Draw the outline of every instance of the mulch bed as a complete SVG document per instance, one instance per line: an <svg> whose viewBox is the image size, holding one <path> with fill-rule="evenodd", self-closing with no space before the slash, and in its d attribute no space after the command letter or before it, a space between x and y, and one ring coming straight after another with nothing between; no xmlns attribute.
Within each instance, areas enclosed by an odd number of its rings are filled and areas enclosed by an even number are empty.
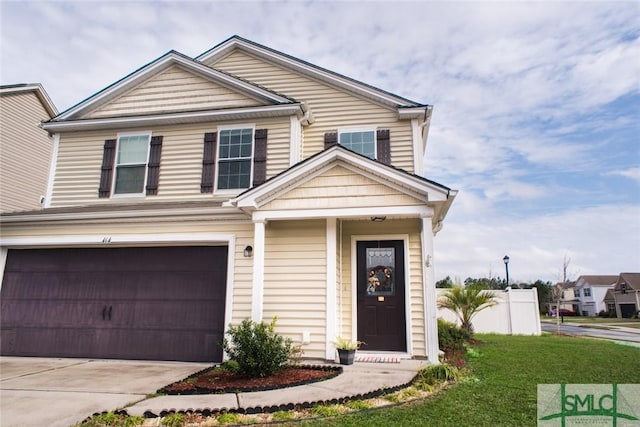
<svg viewBox="0 0 640 427"><path fill-rule="evenodd" d="M190 376L180 381L168 385L160 389L158 393L173 395L206 394L217 394L241 392L264 391L312 383L332 378L342 373L342 367L324 366L304 366L290 366L270 376L254 378L238 375L218 367L211 367Z"/></svg>

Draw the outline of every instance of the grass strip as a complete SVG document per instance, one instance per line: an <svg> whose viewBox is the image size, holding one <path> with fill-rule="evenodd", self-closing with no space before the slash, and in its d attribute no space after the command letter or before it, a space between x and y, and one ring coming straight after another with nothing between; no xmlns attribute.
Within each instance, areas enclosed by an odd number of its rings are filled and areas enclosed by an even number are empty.
<svg viewBox="0 0 640 427"><path fill-rule="evenodd" d="M368 411L352 415L344 415L318 421L301 422L305 426L365 426L374 425L397 426L536 426L537 384L578 383L640 383L640 348L623 346L607 341L550 335L546 334L541 336L521 336L477 335L482 343L475 347L480 355L470 361L474 381L465 381L450 387L425 400L386 409Z"/></svg>

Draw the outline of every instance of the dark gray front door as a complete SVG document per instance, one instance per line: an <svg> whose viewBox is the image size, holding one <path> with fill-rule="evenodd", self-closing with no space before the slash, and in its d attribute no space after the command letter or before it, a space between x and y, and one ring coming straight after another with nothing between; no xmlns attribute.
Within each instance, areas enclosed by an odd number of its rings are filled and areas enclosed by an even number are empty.
<svg viewBox="0 0 640 427"><path fill-rule="evenodd" d="M0 323L3 355L65 357L86 357L155 360L220 361L223 355L218 344L223 338L226 283L227 247L148 247L144 248L81 248L9 250L2 284Z"/></svg>
<svg viewBox="0 0 640 427"><path fill-rule="evenodd" d="M375 351L406 351L405 279L404 262L404 241L358 241L357 247L357 320L358 340L367 343L361 349Z"/></svg>

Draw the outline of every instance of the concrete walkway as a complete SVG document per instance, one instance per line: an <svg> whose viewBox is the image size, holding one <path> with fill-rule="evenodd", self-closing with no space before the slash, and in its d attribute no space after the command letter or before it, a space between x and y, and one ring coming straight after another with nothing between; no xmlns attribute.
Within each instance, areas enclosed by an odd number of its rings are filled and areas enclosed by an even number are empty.
<svg viewBox="0 0 640 427"><path fill-rule="evenodd" d="M402 360L398 363L371 363L357 362L353 365L343 367L343 373L331 379L306 385L268 391L211 395L163 396L147 399L125 409L130 415L159 416L171 411L212 411L231 410L249 413L260 412L260 408L270 408L271 410L290 409L291 405L309 406L321 402L336 402L349 398L365 397L383 389L400 388L411 382L421 367L426 366L427 362L414 360Z"/></svg>
<svg viewBox="0 0 640 427"><path fill-rule="evenodd" d="M211 365L198 363L46 358L11 357L0 357L0 427L59 427L69 427L98 412L124 409L131 415L159 416L170 411L193 410L209 411L232 410L250 413L264 408L283 409L292 404L306 406L319 402L335 402L346 398L366 396L382 389L400 387L410 382L426 362L413 360L402 360L397 363L373 363L357 362L353 365L344 367L344 373L331 379L311 384L278 390L237 394L146 397L166 385L182 379Z"/></svg>

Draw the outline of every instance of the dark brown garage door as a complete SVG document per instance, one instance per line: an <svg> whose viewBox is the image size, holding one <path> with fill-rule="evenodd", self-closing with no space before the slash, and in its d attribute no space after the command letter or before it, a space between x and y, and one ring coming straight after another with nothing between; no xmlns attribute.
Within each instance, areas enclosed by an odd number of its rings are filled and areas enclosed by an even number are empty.
<svg viewBox="0 0 640 427"><path fill-rule="evenodd" d="M1 290L1 349L2 355L196 361L220 361L223 355L219 344L223 337L226 281L227 247L158 247L154 248L77 248L9 250Z"/></svg>

